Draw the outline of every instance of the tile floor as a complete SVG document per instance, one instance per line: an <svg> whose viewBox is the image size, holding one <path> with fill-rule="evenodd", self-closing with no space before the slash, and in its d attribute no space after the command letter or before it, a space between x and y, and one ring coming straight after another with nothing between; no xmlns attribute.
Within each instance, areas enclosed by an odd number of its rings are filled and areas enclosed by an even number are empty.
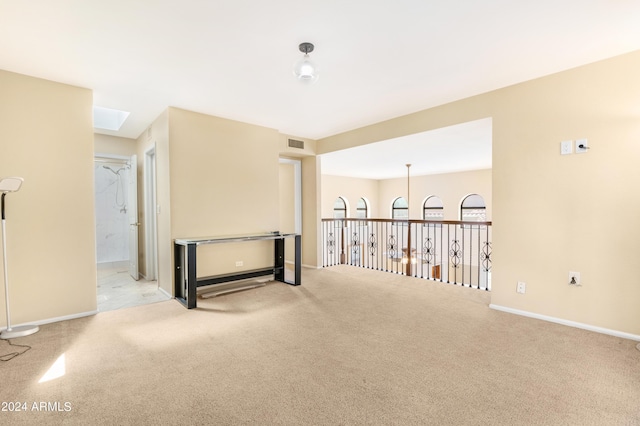
<svg viewBox="0 0 640 426"><path fill-rule="evenodd" d="M111 263L107 264L99 264L98 267L97 299L98 311L102 312L168 300L171 298L158 289L157 281L149 281L142 279L136 281L128 274L128 267L126 263Z"/></svg>

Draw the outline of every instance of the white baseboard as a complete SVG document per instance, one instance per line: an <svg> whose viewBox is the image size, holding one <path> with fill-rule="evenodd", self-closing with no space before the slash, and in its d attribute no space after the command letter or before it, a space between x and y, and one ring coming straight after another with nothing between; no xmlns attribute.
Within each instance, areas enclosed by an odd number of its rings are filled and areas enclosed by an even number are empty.
<svg viewBox="0 0 640 426"><path fill-rule="evenodd" d="M175 297L173 295L167 292L167 291L160 287L158 287L158 290L162 293L166 295L167 297L171 298Z"/></svg>
<svg viewBox="0 0 640 426"><path fill-rule="evenodd" d="M586 330L636 341L640 341L640 335L637 335L620 331L604 328L582 323L567 320L520 310L492 304L488 305L492 309L505 312L523 316L542 320L563 325Z"/></svg>
<svg viewBox="0 0 640 426"><path fill-rule="evenodd" d="M97 263L97 269L123 269L128 270L129 266L129 264L128 260L123 260L125 261L117 261L101 262Z"/></svg>
<svg viewBox="0 0 640 426"><path fill-rule="evenodd" d="M322 266L318 266L302 264L301 266L304 268L315 269L322 269Z"/></svg>
<svg viewBox="0 0 640 426"><path fill-rule="evenodd" d="M35 321L19 324L12 324L12 327L16 327L24 325L41 325L58 322L80 318L97 314L100 311L94 310L96 311L92 311L70 315L52 318ZM6 326L1 329L4 330L6 329Z"/></svg>
<svg viewBox="0 0 640 426"><path fill-rule="evenodd" d="M304 264L301 264L302 269L303 268L316 269L322 269L322 266L316 266ZM288 261L285 261L286 264L295 265L295 262L286 260Z"/></svg>

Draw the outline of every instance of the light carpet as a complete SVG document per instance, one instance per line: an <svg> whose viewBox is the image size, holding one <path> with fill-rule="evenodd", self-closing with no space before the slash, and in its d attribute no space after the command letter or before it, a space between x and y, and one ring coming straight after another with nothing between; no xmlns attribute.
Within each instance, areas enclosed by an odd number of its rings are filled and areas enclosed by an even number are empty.
<svg viewBox="0 0 640 426"><path fill-rule="evenodd" d="M0 402L27 402L27 411L0 412L0 424L100 424L344 425L640 425L640 353L632 341L491 310L487 292L348 266L340 266L319 270L303 270L303 285L298 288L275 282L256 289L198 301L198 309L188 310L174 300L99 314L95 316L45 325L35 334L12 341L33 348L10 361L0 363ZM39 383L50 367L63 359L64 375ZM0 340L0 354L18 350ZM53 410L33 410L43 401Z"/></svg>

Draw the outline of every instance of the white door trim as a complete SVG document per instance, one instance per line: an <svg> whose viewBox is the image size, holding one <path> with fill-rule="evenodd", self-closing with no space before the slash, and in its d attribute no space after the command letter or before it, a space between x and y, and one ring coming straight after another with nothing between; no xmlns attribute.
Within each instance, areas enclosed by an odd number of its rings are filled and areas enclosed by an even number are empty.
<svg viewBox="0 0 640 426"><path fill-rule="evenodd" d="M152 146L145 151L144 164L144 201L145 209L144 213L145 219L145 253L146 279L152 281L157 279L158 256L157 251L157 212L156 189L156 146L154 142Z"/></svg>
<svg viewBox="0 0 640 426"><path fill-rule="evenodd" d="M292 159L286 158L279 158L279 162L283 164L292 164L294 167L294 208L295 234L302 234L302 191L301 164L301 160Z"/></svg>
<svg viewBox="0 0 640 426"><path fill-rule="evenodd" d="M128 201L129 237L129 272L132 278L137 281L140 277L139 270L139 232L138 203L137 163L137 155L133 154L130 158L129 164L130 172L129 180Z"/></svg>

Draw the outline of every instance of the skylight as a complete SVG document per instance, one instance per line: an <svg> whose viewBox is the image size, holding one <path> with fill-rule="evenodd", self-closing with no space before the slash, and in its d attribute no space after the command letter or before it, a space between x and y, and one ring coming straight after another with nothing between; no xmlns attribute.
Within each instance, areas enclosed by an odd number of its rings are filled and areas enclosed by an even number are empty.
<svg viewBox="0 0 640 426"><path fill-rule="evenodd" d="M129 115L129 112L95 106L93 108L93 114L94 128L116 131L119 130L122 125Z"/></svg>

